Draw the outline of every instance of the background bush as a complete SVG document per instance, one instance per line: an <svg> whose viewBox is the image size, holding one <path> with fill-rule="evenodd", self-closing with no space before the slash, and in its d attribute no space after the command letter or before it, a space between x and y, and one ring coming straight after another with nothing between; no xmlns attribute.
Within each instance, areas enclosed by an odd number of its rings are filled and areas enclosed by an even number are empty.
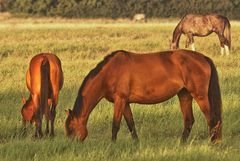
<svg viewBox="0 0 240 161"><path fill-rule="evenodd" d="M180 17L187 13L207 13L212 12L221 14L225 15L231 19L240 19L240 0L0 0L0 11L9 11L13 13L20 13L33 15L48 16L76 17L81 18L130 18L136 13L145 13L149 17Z"/></svg>

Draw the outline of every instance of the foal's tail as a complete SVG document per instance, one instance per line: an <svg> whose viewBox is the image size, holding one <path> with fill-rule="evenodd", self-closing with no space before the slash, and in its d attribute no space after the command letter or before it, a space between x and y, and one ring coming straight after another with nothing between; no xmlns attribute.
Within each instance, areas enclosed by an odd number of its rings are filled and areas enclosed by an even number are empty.
<svg viewBox="0 0 240 161"><path fill-rule="evenodd" d="M40 107L42 112L44 112L48 107L48 97L50 90L49 92L50 86L50 65L48 60L47 57L44 56L43 60L41 64L41 86L40 103Z"/></svg>
<svg viewBox="0 0 240 161"><path fill-rule="evenodd" d="M217 71L215 66L213 62L210 58L206 57L206 59L211 67L211 74L209 87L208 96L210 104L211 116L211 128L213 128L211 132L211 140L213 141L220 140L221 138L222 132L222 103L220 89L218 77Z"/></svg>
<svg viewBox="0 0 240 161"><path fill-rule="evenodd" d="M229 44L227 44L230 50L231 46L231 26L229 21L226 17L225 23L224 36L227 40L228 42L227 43Z"/></svg>

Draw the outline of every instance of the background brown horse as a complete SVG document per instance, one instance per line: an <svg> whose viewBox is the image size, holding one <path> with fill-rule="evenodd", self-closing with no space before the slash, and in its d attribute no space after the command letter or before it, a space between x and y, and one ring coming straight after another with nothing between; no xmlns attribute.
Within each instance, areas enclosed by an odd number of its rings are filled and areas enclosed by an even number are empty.
<svg viewBox="0 0 240 161"><path fill-rule="evenodd" d="M31 93L27 101L25 98L22 99L24 104L21 111L23 118L23 122L25 126L26 121L35 122L36 127L35 136L40 137L43 135L41 125L42 127L42 118L45 113L46 120L46 136L49 132L49 120L51 120L51 130L50 135L53 136L54 134L54 123L56 112L56 108L58 101L58 94L62 87L63 83L63 74L61 66L61 62L57 56L53 54L43 53L34 56L31 60L30 65L26 75L26 81L28 89ZM52 106L50 110L50 105Z"/></svg>
<svg viewBox="0 0 240 161"><path fill-rule="evenodd" d="M130 107L130 103L151 104L159 103L169 99L175 95L178 95L183 116L184 122L184 128L181 140L185 141L189 135L194 122L192 107L192 100L195 99L205 116L209 127L211 140L215 142L221 138L221 126L222 122L221 113L221 97L218 79L217 72L213 63L209 58L197 52L185 50L170 51L148 54L137 54L124 51L116 51L109 55L92 70L85 78L79 90L73 109L67 111L67 118L65 123L65 127L67 136L73 136L83 141L87 135L87 121L91 112L97 104L102 98L106 98L109 102L114 102L114 113L112 127L112 140L116 140L117 134L120 127L120 122L123 115L134 140L138 138L135 128L133 117Z"/></svg>
<svg viewBox="0 0 240 161"><path fill-rule="evenodd" d="M190 44L192 46L192 50L195 50L194 41L193 37L196 36L201 36L199 37L207 36L213 32L217 34L220 41L221 48L221 52L222 56L224 54L224 50L227 55L229 55L229 50L231 46L231 28L229 20L225 17L220 15L214 14L204 15L186 14L181 20L176 27L173 33L172 43L171 45L171 49L175 49L179 48L179 41L182 33L183 34L187 37L187 38L185 47L188 48Z"/></svg>

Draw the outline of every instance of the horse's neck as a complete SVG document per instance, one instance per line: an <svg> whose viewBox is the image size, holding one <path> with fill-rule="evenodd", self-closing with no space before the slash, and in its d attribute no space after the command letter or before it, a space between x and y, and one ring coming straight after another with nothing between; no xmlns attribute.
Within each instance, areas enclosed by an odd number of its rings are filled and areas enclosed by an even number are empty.
<svg viewBox="0 0 240 161"><path fill-rule="evenodd" d="M181 34L182 34L180 29L179 26L180 28L179 24L175 29L173 33L172 43L176 44L177 47L179 47L179 42Z"/></svg>
<svg viewBox="0 0 240 161"><path fill-rule="evenodd" d="M77 99L75 103L74 108L75 109L77 113L77 117L87 117L86 120L88 117L88 116L93 109L101 99L103 97L102 94L102 82L101 80L96 78L93 78L88 81L83 89L78 95Z"/></svg>

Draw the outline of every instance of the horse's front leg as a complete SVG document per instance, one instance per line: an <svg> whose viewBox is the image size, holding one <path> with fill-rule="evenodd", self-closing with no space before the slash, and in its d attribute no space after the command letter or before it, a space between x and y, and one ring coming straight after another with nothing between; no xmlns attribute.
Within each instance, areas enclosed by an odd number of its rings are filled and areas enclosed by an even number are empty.
<svg viewBox="0 0 240 161"><path fill-rule="evenodd" d="M120 124L124 108L125 108L126 103L124 99L119 96L116 96L114 100L114 113L112 125L112 141L116 141L117 135L118 132L120 128Z"/></svg>
<svg viewBox="0 0 240 161"><path fill-rule="evenodd" d="M191 33L189 33L185 35L187 36L186 48L190 47L188 46L191 45L191 50L195 51L195 47L194 43L193 34Z"/></svg>
<svg viewBox="0 0 240 161"><path fill-rule="evenodd" d="M185 48L188 48L190 43L189 37L187 35L185 46Z"/></svg>

